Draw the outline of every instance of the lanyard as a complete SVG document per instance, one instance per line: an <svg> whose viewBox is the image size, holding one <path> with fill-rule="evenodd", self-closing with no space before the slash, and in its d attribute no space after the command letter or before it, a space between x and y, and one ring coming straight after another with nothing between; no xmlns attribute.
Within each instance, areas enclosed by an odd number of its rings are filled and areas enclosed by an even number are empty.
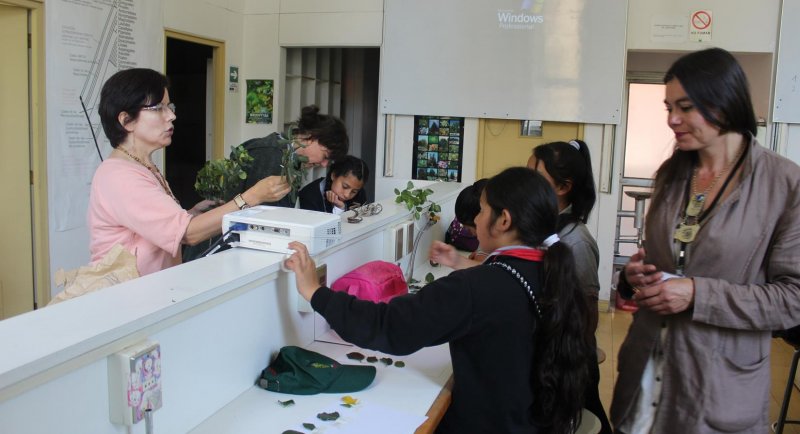
<svg viewBox="0 0 800 434"><path fill-rule="evenodd" d="M706 210L702 211L698 217L698 224L702 227L703 221L707 218L718 203L728 186L731 180L742 164L749 149L749 144L745 144L746 148L741 154L732 170L728 173L724 182L719 192ZM677 266L676 270L679 275L683 275L685 264L685 259L687 248L689 243L685 242L679 242L679 249L677 259ZM691 198L691 188L692 182L691 178L687 184L685 195L687 205Z"/></svg>

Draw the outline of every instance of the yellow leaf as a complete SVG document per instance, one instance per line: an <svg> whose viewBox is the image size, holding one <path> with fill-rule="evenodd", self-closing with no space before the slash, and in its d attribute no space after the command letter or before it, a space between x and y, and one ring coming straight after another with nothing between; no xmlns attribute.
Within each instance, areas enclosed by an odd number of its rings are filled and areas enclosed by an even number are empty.
<svg viewBox="0 0 800 434"><path fill-rule="evenodd" d="M342 402L348 405L353 405L357 404L358 400L348 395L341 398Z"/></svg>

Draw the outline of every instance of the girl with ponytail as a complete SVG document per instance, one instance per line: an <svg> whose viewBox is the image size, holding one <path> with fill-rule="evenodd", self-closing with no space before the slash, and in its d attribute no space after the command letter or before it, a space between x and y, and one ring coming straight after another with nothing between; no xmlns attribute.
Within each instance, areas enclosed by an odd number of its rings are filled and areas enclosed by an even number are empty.
<svg viewBox="0 0 800 434"><path fill-rule="evenodd" d="M480 211L474 220L481 248L492 252L483 264L456 271L427 285L417 293L396 297L388 303L374 304L318 285L314 262L301 242L289 244L297 252L286 261L286 266L295 272L298 291L342 338L361 347L397 355L409 354L425 347L449 342L454 378L452 402L437 429L437 433L573 433L579 424L595 350L587 340L587 304L581 289L574 281L574 264L570 248L560 241L556 233L558 218L557 198L546 179L530 169L520 167L507 169L489 180L480 199ZM434 241L430 259L455 268L468 263L449 245Z"/></svg>
<svg viewBox="0 0 800 434"><path fill-rule="evenodd" d="M596 200L596 194L591 162L588 146L583 141L575 139L568 142L553 142L537 146L528 161L527 166L543 175L554 188L558 202L559 215L558 232L561 239L571 247L576 261L577 279L589 299L590 306L589 321L591 332L595 332L598 320L598 304L599 284L598 275L599 253L597 244L585 225Z"/></svg>
<svg viewBox="0 0 800 434"><path fill-rule="evenodd" d="M598 310L599 280L598 276L599 252L597 244L585 224L595 203L596 194L589 149L585 142L575 139L568 142L558 141L545 144L535 147L526 165L544 176L553 188L557 196L559 214L558 221L558 234L562 242L570 247L575 259L575 273L573 277L586 296L588 305L587 317L590 344L596 346L595 333L598 322ZM590 367L592 383L587 390L586 408L598 417L602 425L601 434L612 434L612 429L598 392L600 372L596 363Z"/></svg>

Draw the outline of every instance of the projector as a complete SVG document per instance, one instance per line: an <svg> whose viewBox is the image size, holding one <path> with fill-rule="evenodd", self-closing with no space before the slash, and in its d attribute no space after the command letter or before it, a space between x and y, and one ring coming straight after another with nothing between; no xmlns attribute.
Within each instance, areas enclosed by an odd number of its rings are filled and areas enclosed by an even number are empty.
<svg viewBox="0 0 800 434"><path fill-rule="evenodd" d="M341 220L339 216L333 214L294 208L267 206L256 206L227 214L223 217L222 226L223 233L230 232L238 235L239 240L230 244L235 246L280 253L290 253L288 242L299 241L306 245L311 255L335 244L341 239Z"/></svg>

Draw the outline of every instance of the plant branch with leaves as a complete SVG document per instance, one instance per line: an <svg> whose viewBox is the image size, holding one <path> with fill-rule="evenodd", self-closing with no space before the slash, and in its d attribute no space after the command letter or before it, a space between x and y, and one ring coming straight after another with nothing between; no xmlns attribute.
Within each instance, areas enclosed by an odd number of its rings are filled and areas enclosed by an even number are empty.
<svg viewBox="0 0 800 434"><path fill-rule="evenodd" d="M246 170L251 166L254 160L243 146L240 145L233 149L231 155L232 159L222 159L207 161L198 173L194 187L198 194L205 199L220 202L226 202L231 200L239 191L242 181L247 178L247 174Z"/></svg>
<svg viewBox="0 0 800 434"><path fill-rule="evenodd" d="M303 148L307 145L293 139L291 132L293 128L289 127L288 139L280 138L278 143L285 146L283 153L281 165L282 170L281 174L287 181L291 188L289 195L291 202L295 204L298 193L302 185L303 178L307 169L305 165L309 161L307 157L296 153L297 149ZM297 143L297 148L293 145Z"/></svg>
<svg viewBox="0 0 800 434"><path fill-rule="evenodd" d="M399 204L404 204L408 210L412 211L415 220L419 220L423 215L426 219L422 228L416 235L414 241L406 280L410 284L419 282L413 278L415 258L419 243L424 232L438 222L440 218L441 206L427 198L433 193L433 190L426 188L422 189L416 188L410 180L404 190L394 189L396 196L395 202ZM426 283L432 281L433 276L429 273L430 276L426 276Z"/></svg>

